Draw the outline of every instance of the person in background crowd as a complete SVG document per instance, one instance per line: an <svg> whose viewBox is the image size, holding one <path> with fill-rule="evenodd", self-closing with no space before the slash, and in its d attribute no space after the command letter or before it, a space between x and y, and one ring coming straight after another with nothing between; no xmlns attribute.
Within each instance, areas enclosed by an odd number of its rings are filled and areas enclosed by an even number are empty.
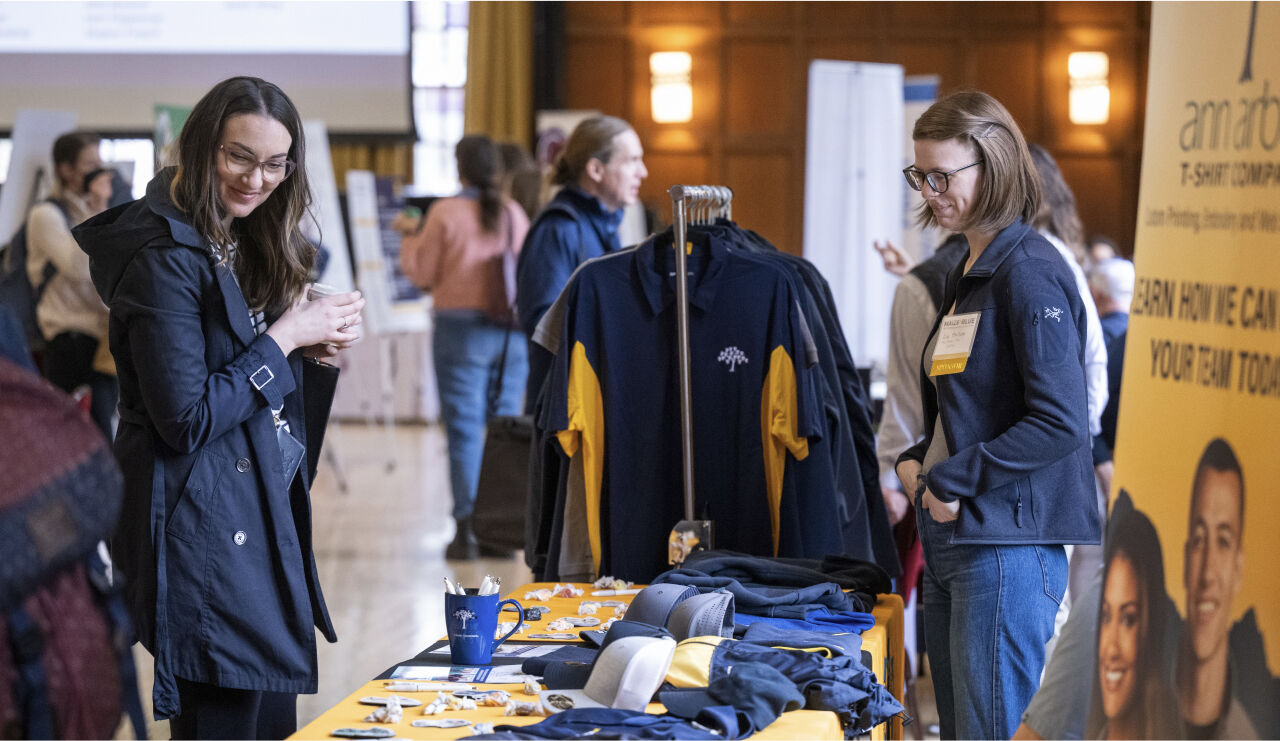
<svg viewBox="0 0 1280 741"><path fill-rule="evenodd" d="M1086 737L1104 739L1177 739L1180 730L1177 721L1169 711L1177 702L1164 670L1165 631L1170 621L1166 611L1170 605L1165 589L1163 558L1156 530L1145 514L1135 510L1124 514L1108 534L1100 605L1096 613L1097 635L1094 653L1097 663L1093 675L1093 698L1090 705L1090 730Z"/></svg>
<svg viewBox="0 0 1280 741"><path fill-rule="evenodd" d="M1111 451L1101 440L1101 417L1108 401L1107 353L1105 341L1098 315L1081 263L1084 258L1083 231L1076 209L1074 195L1053 158L1042 146L1032 143L1028 147L1040 178L1044 197L1034 223L1036 229L1057 251L1073 275L1076 288L1086 311L1085 367L1088 393L1089 429L1093 438L1092 457L1095 471L1097 507L1101 518L1105 520L1112 467ZM1055 624L1055 637L1066 618L1070 604L1102 564L1102 549L1100 545L1079 544L1068 547L1069 569L1069 584L1067 596Z"/></svg>
<svg viewBox="0 0 1280 741"><path fill-rule="evenodd" d="M1068 579L1064 543L1099 543L1102 522L1095 507L1084 371L1085 310L1072 275L1053 247L1031 227L1041 202L1041 186L1023 136L1004 106L984 92L960 91L938 100L917 120L913 132L915 161L903 174L922 196L921 223L965 234L969 257L951 276L921 362L925 439L902 454L896 469L904 490L914 492L926 563L923 592L926 635L943 738L1009 738L1038 685L1045 651ZM943 334L963 340L939 342Z"/></svg>
<svg viewBox="0 0 1280 741"><path fill-rule="evenodd" d="M1233 601L1239 592L1244 568L1243 530L1245 523L1245 484L1241 465L1228 441L1217 437L1207 445L1197 465L1191 493L1187 536L1184 547L1183 584L1186 591L1184 611L1185 622L1176 671L1178 703L1184 727L1182 737L1196 739L1259 739L1255 726L1236 697L1240 681L1233 673L1229 642Z"/></svg>
<svg viewBox="0 0 1280 741"><path fill-rule="evenodd" d="M514 142L503 142L498 145L502 157L503 175L503 192L521 206L529 219L533 219L541 207L542 189L542 175L536 162L525 148Z"/></svg>
<svg viewBox="0 0 1280 741"><path fill-rule="evenodd" d="M621 248L618 231L626 206L638 200L640 184L647 175L640 138L627 122L611 116L596 116L582 121L575 128L556 162L551 183L563 186L532 224L518 263L517 278L518 318L529 340L529 372L525 401L525 412L529 414L551 365L552 355L530 339L539 321L563 289L576 267L584 261Z"/></svg>
<svg viewBox="0 0 1280 741"><path fill-rule="evenodd" d="M281 739L296 731L296 693L317 691L316 627L331 642L336 640L318 581L312 542L302 377L304 359L330 357L359 339L363 300L357 291L308 301L305 294L315 252L299 231L311 201L302 124L294 104L277 86L257 78L237 77L218 83L196 103L178 139L178 165L160 170L141 200L108 211L78 226L73 234L91 258L93 282L110 309L110 341L121 385L120 422L114 448L125 477L125 499L112 550L136 634L154 658L154 707L157 719L169 718L173 738Z"/></svg>
<svg viewBox="0 0 1280 741"><path fill-rule="evenodd" d="M422 289L433 291L433 353L442 417L447 434L455 536L445 552L449 559L473 560L481 555L511 556L507 553L490 553L478 543L471 521L484 449L486 424L490 416L518 414L528 372L525 338L511 335L514 323L503 273L504 255L517 255L528 231L528 219L521 207L502 191L502 163L498 147L485 135L467 135L460 140L455 151L462 192L455 197L438 200L428 209L422 229L413 234L411 221L398 219L394 225L403 230L400 262L406 276Z"/></svg>
<svg viewBox="0 0 1280 741"><path fill-rule="evenodd" d="M1097 263L1089 275L1090 288L1100 315L1100 323L1107 343L1108 365L1108 401L1101 418L1101 439L1114 456L1123 365L1130 306L1134 287L1135 275L1133 263L1123 258L1113 257ZM1098 466L1098 475L1104 491L1109 491L1112 479L1110 467Z"/></svg>
<svg viewBox="0 0 1280 741"><path fill-rule="evenodd" d="M1120 256L1120 252L1114 240L1107 236L1099 234L1096 234L1089 237L1088 242L1088 257L1092 264L1096 265L1108 259Z"/></svg>
<svg viewBox="0 0 1280 741"><path fill-rule="evenodd" d="M33 287L41 284L46 263L55 269L36 307L37 324L46 341L42 363L44 376L68 394L84 384L90 388L90 416L109 441L112 437L118 389L114 375L94 370L94 356L107 338L108 311L92 285L88 255L81 251L71 235L71 227L106 209L111 194L109 171L105 170L99 153L100 137L86 132L73 132L57 137L52 154L56 177L50 201L41 202L29 211L27 226L28 243L27 272Z"/></svg>

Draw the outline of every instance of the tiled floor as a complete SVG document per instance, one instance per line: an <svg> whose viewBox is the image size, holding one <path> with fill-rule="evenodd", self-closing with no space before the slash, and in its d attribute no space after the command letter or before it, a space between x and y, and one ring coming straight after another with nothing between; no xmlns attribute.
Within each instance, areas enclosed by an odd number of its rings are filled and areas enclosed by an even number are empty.
<svg viewBox="0 0 1280 741"><path fill-rule="evenodd" d="M323 588L339 640L337 644L319 643L320 692L298 698L299 725L305 725L361 684L390 666L413 655L444 634L442 576L447 576L466 585L477 585L486 573L501 577L504 584L514 587L533 579L520 558L462 563L443 560L443 552L452 534L444 434L440 426L398 425L389 433L380 427L358 424L334 424L325 442L330 455L322 462L312 494L316 554ZM936 721L931 688L926 677L918 683L923 728ZM140 680L149 717L152 674L150 657L137 646ZM150 738L169 738L168 722L151 722ZM346 492L339 485L339 469L346 475Z"/></svg>

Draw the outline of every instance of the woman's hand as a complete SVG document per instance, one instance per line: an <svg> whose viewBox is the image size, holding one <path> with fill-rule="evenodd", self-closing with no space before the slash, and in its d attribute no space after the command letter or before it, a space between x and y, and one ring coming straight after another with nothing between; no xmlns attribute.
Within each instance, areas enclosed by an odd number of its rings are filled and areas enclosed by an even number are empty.
<svg viewBox="0 0 1280 741"><path fill-rule="evenodd" d="M366 302L358 291L307 300L305 289L301 297L274 323L267 330L286 356L299 347L308 348L308 357L328 357L353 344L360 339L361 312ZM315 349L316 345L332 346L332 351Z"/></svg>
<svg viewBox="0 0 1280 741"><path fill-rule="evenodd" d="M902 485L902 489L910 499L914 499L914 493L916 492L918 476L922 469L922 464L918 461L909 459L900 462L895 466L895 471Z"/></svg>
<svg viewBox="0 0 1280 741"><path fill-rule="evenodd" d="M960 506L959 500L951 502L944 502L934 497L931 491L926 487L922 499L922 508L928 511L933 520L944 523L957 520Z"/></svg>

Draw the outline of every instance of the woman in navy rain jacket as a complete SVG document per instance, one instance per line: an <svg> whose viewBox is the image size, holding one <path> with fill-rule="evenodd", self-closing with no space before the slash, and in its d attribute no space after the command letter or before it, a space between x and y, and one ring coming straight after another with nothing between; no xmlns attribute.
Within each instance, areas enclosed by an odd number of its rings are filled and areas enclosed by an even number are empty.
<svg viewBox="0 0 1280 741"><path fill-rule="evenodd" d="M75 237L90 256L93 282L110 310L109 338L120 379L120 424L114 448L126 478L126 497L112 549L138 637L155 658L154 706L157 719L170 718L174 738L281 738L296 730L296 693L317 691L316 627L336 641L320 590L312 549L301 379L303 358L329 356L358 339L363 301L356 292L306 302L304 285L316 253L298 231L310 202L302 127L294 105L277 86L255 78L238 77L219 83L197 103L181 133L177 168L165 168L152 180L143 199L111 209L76 228Z"/></svg>
<svg viewBox="0 0 1280 741"><path fill-rule="evenodd" d="M1041 200L1040 182L1021 132L1003 105L985 93L965 90L938 100L914 126L915 163L903 171L910 185L923 195L920 222L965 235L969 256L948 278L945 294L922 358L921 377L926 436L898 459L897 472L905 490L914 492L926 562L923 592L926 636L944 738L1010 738L1037 687L1055 617L1068 580L1064 543L1099 543L1102 522L1095 504L1084 365L1085 311L1071 273L1054 248L1030 226Z"/></svg>

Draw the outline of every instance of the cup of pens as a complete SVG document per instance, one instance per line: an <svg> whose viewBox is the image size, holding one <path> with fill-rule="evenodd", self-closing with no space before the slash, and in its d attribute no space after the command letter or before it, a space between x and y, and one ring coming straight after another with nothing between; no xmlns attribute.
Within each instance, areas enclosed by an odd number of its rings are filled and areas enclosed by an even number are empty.
<svg viewBox="0 0 1280 741"><path fill-rule="evenodd" d="M524 621L523 607L514 599L499 600L498 585L487 578L480 588L462 588L445 579L445 618L452 663L456 665L487 665L491 663L493 653L502 643L520 630ZM495 638L499 614L506 604L513 605L518 619L514 628L500 638Z"/></svg>

